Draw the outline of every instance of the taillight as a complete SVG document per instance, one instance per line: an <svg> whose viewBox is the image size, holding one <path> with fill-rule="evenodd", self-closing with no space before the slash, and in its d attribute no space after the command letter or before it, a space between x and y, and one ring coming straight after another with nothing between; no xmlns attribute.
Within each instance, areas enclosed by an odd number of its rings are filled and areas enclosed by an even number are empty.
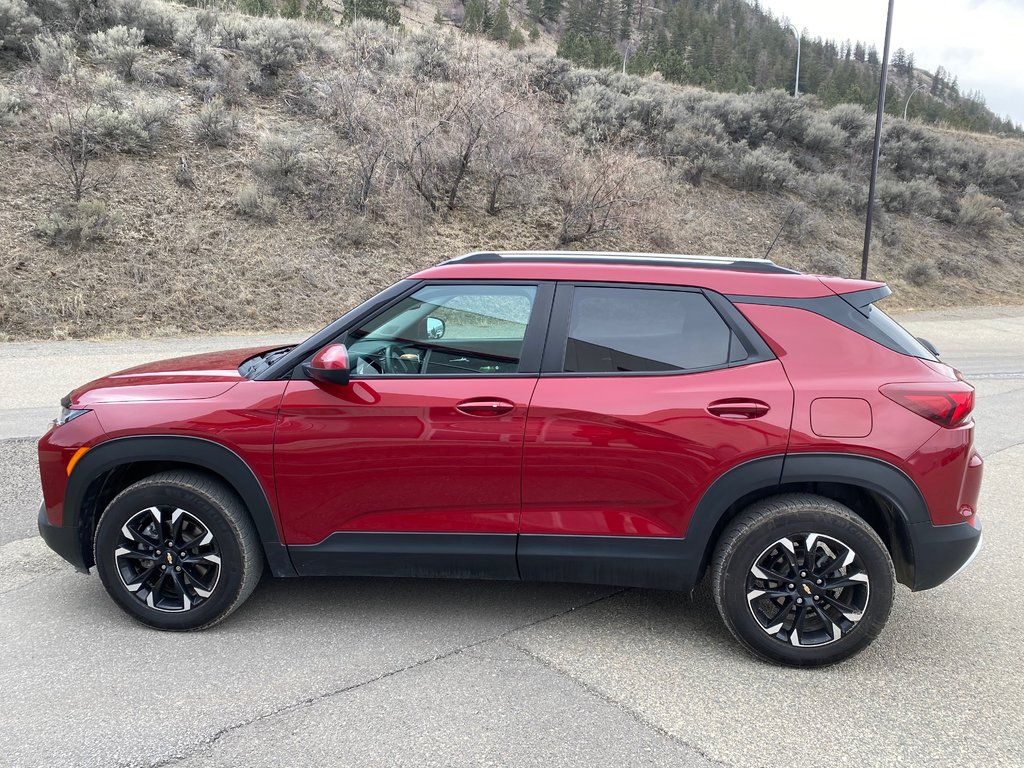
<svg viewBox="0 0 1024 768"><path fill-rule="evenodd" d="M902 383L888 384L880 387L880 392L894 402L944 427L955 427L965 422L972 412L974 405L974 388L962 381L955 383Z"/></svg>

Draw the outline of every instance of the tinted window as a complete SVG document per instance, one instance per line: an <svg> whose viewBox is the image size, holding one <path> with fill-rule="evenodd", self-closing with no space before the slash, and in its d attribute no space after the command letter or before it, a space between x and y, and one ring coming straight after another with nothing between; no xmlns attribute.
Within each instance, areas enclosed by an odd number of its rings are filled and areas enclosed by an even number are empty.
<svg viewBox="0 0 1024 768"><path fill-rule="evenodd" d="M466 285L425 287L351 333L347 340L354 374L364 376L425 374L472 375L517 373L525 335L536 293L535 286L506 286Z"/></svg>
<svg viewBox="0 0 1024 768"><path fill-rule="evenodd" d="M578 288L574 291L563 370L567 372L627 372L692 370L725 365L729 360L731 331L722 318L701 293L680 291L634 288Z"/></svg>
<svg viewBox="0 0 1024 768"><path fill-rule="evenodd" d="M937 358L912 335L875 305L869 305L864 308L868 322L892 342L893 347L906 354L936 362Z"/></svg>

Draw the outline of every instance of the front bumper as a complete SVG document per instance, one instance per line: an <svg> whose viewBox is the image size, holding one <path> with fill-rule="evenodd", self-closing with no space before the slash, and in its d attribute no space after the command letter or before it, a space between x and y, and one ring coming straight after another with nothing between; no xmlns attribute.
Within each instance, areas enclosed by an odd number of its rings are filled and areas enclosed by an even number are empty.
<svg viewBox="0 0 1024 768"><path fill-rule="evenodd" d="M82 560L82 549L76 528L52 525L49 521L46 514L46 505L41 503L38 517L38 526L40 535L48 546L82 573L88 573L89 569Z"/></svg>
<svg viewBox="0 0 1024 768"><path fill-rule="evenodd" d="M966 522L949 525L935 526L929 523L922 523L910 526L910 535L914 561L914 591L930 589L947 581L966 568L980 551L982 540L981 528Z"/></svg>

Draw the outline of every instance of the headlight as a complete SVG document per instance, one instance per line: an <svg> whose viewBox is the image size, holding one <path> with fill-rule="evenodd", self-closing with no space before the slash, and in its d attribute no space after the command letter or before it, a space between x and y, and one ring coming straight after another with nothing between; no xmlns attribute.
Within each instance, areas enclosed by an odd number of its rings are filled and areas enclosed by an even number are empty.
<svg viewBox="0 0 1024 768"><path fill-rule="evenodd" d="M53 420L53 424L56 426L60 426L84 414L89 412L89 409L71 409L62 405L58 417Z"/></svg>

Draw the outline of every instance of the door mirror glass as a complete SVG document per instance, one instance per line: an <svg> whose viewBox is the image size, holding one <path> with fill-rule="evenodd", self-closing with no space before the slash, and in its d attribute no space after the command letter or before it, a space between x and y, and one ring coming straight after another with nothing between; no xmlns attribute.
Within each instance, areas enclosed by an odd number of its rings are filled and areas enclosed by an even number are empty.
<svg viewBox="0 0 1024 768"><path fill-rule="evenodd" d="M323 348L316 354L308 365L303 366L304 371L309 378L318 382L339 385L348 385L350 377L350 372L348 352L346 346L342 344L332 344Z"/></svg>
<svg viewBox="0 0 1024 768"><path fill-rule="evenodd" d="M431 340L440 339L444 337L445 331L445 321L439 318L431 316L426 318L426 339Z"/></svg>

